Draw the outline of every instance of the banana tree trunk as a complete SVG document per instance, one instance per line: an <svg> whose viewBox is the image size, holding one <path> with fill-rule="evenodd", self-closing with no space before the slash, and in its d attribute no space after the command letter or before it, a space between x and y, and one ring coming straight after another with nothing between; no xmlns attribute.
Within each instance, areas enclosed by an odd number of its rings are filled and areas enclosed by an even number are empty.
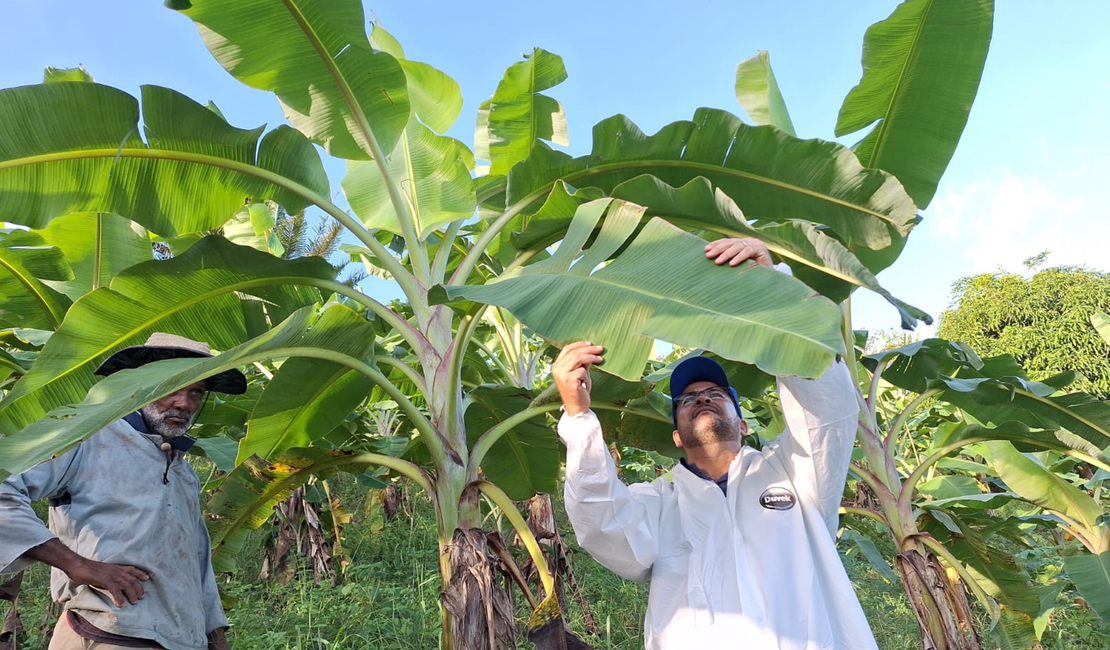
<svg viewBox="0 0 1110 650"><path fill-rule="evenodd" d="M958 577L951 576L935 555L908 539L895 559L895 564L921 632L923 650L981 650L982 646L972 622L966 593Z"/></svg>
<svg viewBox="0 0 1110 650"><path fill-rule="evenodd" d="M265 552L259 578L264 580L276 575L279 584L287 584L295 577L298 566L297 555L306 558L316 583L323 578L334 581L336 577L332 561L331 546L323 527L315 505L305 500L303 487L298 487L287 499L277 506L279 516L275 518L276 538L272 546L268 546Z"/></svg>
<svg viewBox="0 0 1110 650"><path fill-rule="evenodd" d="M577 582L569 563L565 545L558 531L554 516L552 498L550 494L537 494L527 502L528 525L544 552L555 579L555 590L561 612L568 612L566 589L568 584L582 613L584 626L587 632L595 636L600 636L601 632L587 600ZM529 578L539 571L532 562L529 566Z"/></svg>
<svg viewBox="0 0 1110 650"><path fill-rule="evenodd" d="M487 534L477 527L465 530L456 529L446 554L450 578L441 595L441 604L449 615L450 635L453 650L515 649L517 636L511 595L506 591L498 569L501 560L487 546Z"/></svg>

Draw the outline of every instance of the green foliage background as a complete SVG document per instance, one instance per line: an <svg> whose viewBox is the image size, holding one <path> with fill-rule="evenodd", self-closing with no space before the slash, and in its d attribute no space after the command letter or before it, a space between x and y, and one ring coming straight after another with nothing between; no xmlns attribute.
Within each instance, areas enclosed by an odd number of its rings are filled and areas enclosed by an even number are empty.
<svg viewBox="0 0 1110 650"><path fill-rule="evenodd" d="M951 308L941 315L938 337L965 343L984 357L1010 353L1035 381L1069 370L1083 374L1070 389L1090 393L1102 399L1110 399L1110 349L1091 324L1090 318L1095 311L1110 311L1110 274L1082 267L1057 267L1042 270L1029 279L1015 273L999 272L976 275L959 280L953 288Z"/></svg>

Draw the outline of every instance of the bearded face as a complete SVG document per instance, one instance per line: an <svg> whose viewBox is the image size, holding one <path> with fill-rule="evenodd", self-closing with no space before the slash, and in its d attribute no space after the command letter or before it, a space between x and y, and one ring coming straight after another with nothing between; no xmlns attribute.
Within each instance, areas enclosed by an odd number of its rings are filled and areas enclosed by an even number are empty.
<svg viewBox="0 0 1110 650"><path fill-rule="evenodd" d="M142 408L141 412L148 428L153 433L159 435L168 440L186 434L203 404L206 393L206 383L202 380L164 397Z"/></svg>
<svg viewBox="0 0 1110 650"><path fill-rule="evenodd" d="M739 441L742 435L742 421L737 413L727 390L707 382L698 382L690 386L680 399L677 415L678 435L683 448L699 447L722 442Z"/></svg>
<svg viewBox="0 0 1110 650"><path fill-rule="evenodd" d="M167 439L179 437L187 432L192 424L196 413L190 413L185 410L177 408L159 408L157 404L153 403L142 408L141 412L150 431Z"/></svg>

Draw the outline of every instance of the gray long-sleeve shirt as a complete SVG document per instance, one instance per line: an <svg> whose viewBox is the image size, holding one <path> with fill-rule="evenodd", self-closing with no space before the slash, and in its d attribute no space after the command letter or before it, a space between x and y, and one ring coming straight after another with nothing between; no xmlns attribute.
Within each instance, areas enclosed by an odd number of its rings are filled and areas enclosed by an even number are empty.
<svg viewBox="0 0 1110 650"><path fill-rule="evenodd" d="M208 632L228 624L220 603L211 564L210 540L202 518L199 500L200 480L177 448L167 469L167 454L160 449L161 437L146 433L140 419L130 418L143 432L123 419L107 426L71 451L0 483L0 574L18 571L32 562L19 557L28 550L55 537L78 554L99 562L134 565L151 575L143 584L146 596L135 605L115 606L110 595L86 585L74 585L59 569L52 569L51 590L54 600L79 614L99 629L119 635L151 639L171 650L206 650ZM50 497L49 529L33 512L31 502Z"/></svg>

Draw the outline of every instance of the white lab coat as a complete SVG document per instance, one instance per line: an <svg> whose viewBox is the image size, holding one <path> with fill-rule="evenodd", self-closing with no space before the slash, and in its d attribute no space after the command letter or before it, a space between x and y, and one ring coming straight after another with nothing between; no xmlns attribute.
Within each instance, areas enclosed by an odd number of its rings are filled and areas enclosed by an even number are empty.
<svg viewBox="0 0 1110 650"><path fill-rule="evenodd" d="M819 380L779 378L779 390L788 430L761 451L744 447L729 466L726 498L718 486L675 464L672 477L626 487L619 479L593 412L562 417L558 432L568 448L565 493L566 508L579 542L599 562L627 580L652 581L644 629L647 650L725 650L868 650L878 648L835 547L838 511L857 425L858 407L847 369L840 361Z"/></svg>

